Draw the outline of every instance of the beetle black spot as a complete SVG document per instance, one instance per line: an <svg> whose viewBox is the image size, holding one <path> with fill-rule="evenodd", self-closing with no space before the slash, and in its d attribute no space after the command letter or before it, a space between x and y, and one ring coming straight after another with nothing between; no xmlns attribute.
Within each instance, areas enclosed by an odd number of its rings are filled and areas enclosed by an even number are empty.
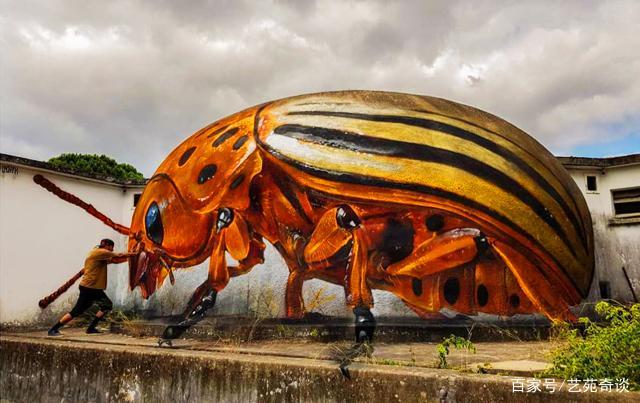
<svg viewBox="0 0 640 403"><path fill-rule="evenodd" d="M389 258L389 264L391 264L399 261L410 255L413 249L414 229L410 222L400 221L392 218L388 220L382 237L382 241L378 248L382 252Z"/></svg>
<svg viewBox="0 0 640 403"><path fill-rule="evenodd" d="M432 215L426 219L426 224L427 228L431 231L437 231L441 230L444 226L444 218L443 216L438 214L433 214L435 215Z"/></svg>
<svg viewBox="0 0 640 403"><path fill-rule="evenodd" d="M234 189L240 185L243 181L245 177L244 174L240 174L234 179L230 186L230 189Z"/></svg>
<svg viewBox="0 0 640 403"><path fill-rule="evenodd" d="M460 283L458 279L453 277L447 279L444 285L443 290L445 301L452 305L453 305L457 302L460 292Z"/></svg>
<svg viewBox="0 0 640 403"><path fill-rule="evenodd" d="M225 132L212 143L212 147L216 147L222 144L231 137L236 134L239 130L238 128L231 128Z"/></svg>
<svg viewBox="0 0 640 403"><path fill-rule="evenodd" d="M512 294L509 299L510 305L514 308L518 308L520 305L520 298L518 295L514 294Z"/></svg>
<svg viewBox="0 0 640 403"><path fill-rule="evenodd" d="M208 135L207 138L210 138L215 136L223 132L223 131L227 129L228 125L226 125L219 128Z"/></svg>
<svg viewBox="0 0 640 403"><path fill-rule="evenodd" d="M196 149L196 147L191 147L184 152L180 158L178 164L180 166L184 165L188 160Z"/></svg>
<svg viewBox="0 0 640 403"><path fill-rule="evenodd" d="M233 150L237 150L238 149L248 140L248 136L246 135L245 135L236 140L236 141L233 145Z"/></svg>
<svg viewBox="0 0 640 403"><path fill-rule="evenodd" d="M215 174L217 170L217 166L215 164L211 164L206 166L200 171L199 177L198 175L198 184L202 184L206 182L212 178Z"/></svg>
<svg viewBox="0 0 640 403"><path fill-rule="evenodd" d="M477 301L479 306L481 307L486 306L489 300L489 293L487 288L484 284L480 284L477 288Z"/></svg>
<svg viewBox="0 0 640 403"><path fill-rule="evenodd" d="M422 280L417 278L413 278L412 281L412 289L415 296L421 296L422 294Z"/></svg>

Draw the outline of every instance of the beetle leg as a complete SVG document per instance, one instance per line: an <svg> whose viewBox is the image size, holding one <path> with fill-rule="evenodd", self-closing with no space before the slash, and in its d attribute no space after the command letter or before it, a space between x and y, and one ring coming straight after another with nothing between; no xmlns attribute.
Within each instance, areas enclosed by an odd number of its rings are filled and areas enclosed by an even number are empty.
<svg viewBox="0 0 640 403"><path fill-rule="evenodd" d="M287 282L285 298L286 312L287 317L299 319L303 317L305 312L304 301L302 293L302 289L305 278L305 273L301 270L291 270L288 277Z"/></svg>
<svg viewBox="0 0 640 403"><path fill-rule="evenodd" d="M226 249L235 260L240 261L246 258L249 254L251 243L251 239L248 227L246 222L242 216L236 213L231 222L223 231L226 233L225 242Z"/></svg>
<svg viewBox="0 0 640 403"><path fill-rule="evenodd" d="M366 281L366 275L368 267L368 251L365 231L359 223L357 227L353 228L353 244L348 264L345 278L346 282L345 288L347 304L353 308L353 312L355 316L355 326L356 342L372 341L375 328L375 320L370 310L373 305L373 299L371 290Z"/></svg>
<svg viewBox="0 0 640 403"><path fill-rule="evenodd" d="M189 328L197 323L204 318L206 311L215 305L217 295L217 291L212 289L208 278L196 289L191 298L183 315L184 319L177 324L167 326L158 342L160 346L165 343L171 346L171 340L178 338Z"/></svg>
<svg viewBox="0 0 640 403"><path fill-rule="evenodd" d="M557 291L539 268L510 246L497 240L490 240L491 245L513 274L522 290L537 309L549 318L554 321L558 320L562 321L577 322L575 315L569 309L569 305L563 297L563 293Z"/></svg>
<svg viewBox="0 0 640 403"><path fill-rule="evenodd" d="M306 278L306 265L303 260L303 250L305 246L305 241L303 237L296 234L291 235L291 243L289 248L283 248L281 244L279 249L285 249L288 253L281 253L289 269L289 275L287 281L285 296L286 316L292 319L299 319L303 317L305 313L304 299L302 294L303 284Z"/></svg>
<svg viewBox="0 0 640 403"><path fill-rule="evenodd" d="M453 268L472 261L487 249L489 245L486 236L476 229L470 228L461 228L448 231L430 239L419 245L410 256L389 266L385 272L390 275L405 275L420 278Z"/></svg>
<svg viewBox="0 0 640 403"><path fill-rule="evenodd" d="M230 275L226 262L225 253L227 243L224 241L227 235L227 231L234 218L233 213L230 209L222 208L218 214L218 219L214 241L215 245L210 259L208 277L206 281L196 289L189 302L185 311L183 320L177 324L168 326L164 331L158 342L160 346L165 343L171 345L171 340L175 339L181 336L187 329L196 324L204 318L207 311L214 306L218 292L225 288L229 281ZM247 245L247 255L250 249Z"/></svg>
<svg viewBox="0 0 640 403"><path fill-rule="evenodd" d="M346 269L345 282L345 290L347 305L352 308L355 316L356 341L361 342L372 339L375 326L375 320L369 309L374 305L371 290L367 283L367 272L369 264L368 253L368 236L357 215L349 205L343 205L326 211L320 219L303 252L303 256L306 263L313 271L313 266L329 259L345 248L348 248L350 252ZM292 274L291 281L300 281L297 274Z"/></svg>
<svg viewBox="0 0 640 403"><path fill-rule="evenodd" d="M311 265L325 261L332 257L352 240L352 234L345 228L339 225L337 221L337 216L339 208L334 208L325 212L318 222L305 247L303 253L303 258L307 265Z"/></svg>
<svg viewBox="0 0 640 403"><path fill-rule="evenodd" d="M249 244L249 250L246 257L244 259L240 260L238 266L228 266L228 270L231 277L239 276L248 273L256 265L264 263L264 256L265 244L261 237L256 237L255 233Z"/></svg>

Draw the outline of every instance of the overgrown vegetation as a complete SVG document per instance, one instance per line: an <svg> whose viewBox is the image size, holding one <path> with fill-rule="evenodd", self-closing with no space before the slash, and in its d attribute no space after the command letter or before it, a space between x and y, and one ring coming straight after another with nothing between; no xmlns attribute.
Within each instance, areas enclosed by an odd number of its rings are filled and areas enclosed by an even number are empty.
<svg viewBox="0 0 640 403"><path fill-rule="evenodd" d="M450 335L437 345L438 359L438 368L447 368L448 366L447 358L450 352L450 347L457 349L461 349L470 351L475 354L476 350L474 343L469 340L459 336L454 335Z"/></svg>
<svg viewBox="0 0 640 403"><path fill-rule="evenodd" d="M324 314L324 307L335 299L337 297L333 294L328 294L325 286L320 286L315 289L307 300L305 304L305 313L317 312L323 314Z"/></svg>
<svg viewBox="0 0 640 403"><path fill-rule="evenodd" d="M143 175L132 165L125 163L119 163L113 159L104 155L88 154L64 153L57 157L49 159L48 163L56 167L84 173L114 178L122 180L144 180Z"/></svg>
<svg viewBox="0 0 640 403"><path fill-rule="evenodd" d="M263 320L269 318L275 318L279 316L280 312L280 299L279 297L270 286L264 286L254 289L253 292L249 295L248 302L248 314L249 316L258 320Z"/></svg>
<svg viewBox="0 0 640 403"><path fill-rule="evenodd" d="M603 317L609 323L602 325L585 318L580 318L580 322L585 326L584 337L580 335L577 329L572 329L566 324L557 325L558 336L555 338L561 341L562 345L551 353L552 367L540 375L550 377L561 377L565 379L608 379L614 381L618 379L625 378L629 380L629 389L640 390L640 304L635 304L629 307L613 305L603 301L596 304L596 312Z"/></svg>

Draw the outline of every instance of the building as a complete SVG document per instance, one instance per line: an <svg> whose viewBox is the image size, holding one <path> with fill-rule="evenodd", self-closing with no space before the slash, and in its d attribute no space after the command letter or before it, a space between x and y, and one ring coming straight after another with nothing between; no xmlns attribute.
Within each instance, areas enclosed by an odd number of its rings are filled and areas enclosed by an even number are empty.
<svg viewBox="0 0 640 403"><path fill-rule="evenodd" d="M125 182L57 169L46 163L0 153L0 323L30 323L47 322L70 307L77 295L77 287L73 287L48 309L42 312L37 305L39 299L51 293L81 268L85 254L103 237L115 239L117 251L126 249L126 237L118 234L79 208L59 199L33 182L33 175L42 174L63 189L81 198L116 222L126 225L130 222L137 198L144 188L144 182ZM640 296L640 153L621 157L600 158L559 157L584 194L593 217L595 240L596 272L588 301L609 298L627 302L637 301ZM266 262L248 274L234 279L220 296L214 312L219 314L246 313L251 310L265 316L283 314L282 295L288 274L284 261L270 245L265 252ZM193 292L207 277L206 262L196 267L176 273L176 285L163 287L147 301L142 300L138 291L129 292L127 264L111 266L107 291L119 309L151 310L154 314L167 315L180 313ZM324 313L351 316L344 306L344 293L340 287L316 279L305 283L305 301L320 292L336 296L325 305ZM415 315L394 296L382 291L373 291L377 302L374 314Z"/></svg>
<svg viewBox="0 0 640 403"><path fill-rule="evenodd" d="M57 169L46 163L4 154L0 155L0 322L39 320L41 312L37 305L39 299L49 294L82 268L84 256L102 238L113 238L118 249L125 249L126 237L118 234L79 208L61 200L33 182L34 175L41 174L62 188L88 202L115 221L127 225L130 221L133 210L134 195L141 192L145 185L145 181L121 183L111 178L104 178ZM73 303L77 293L77 285L57 303L56 310L60 310ZM121 265L117 278L127 275L125 265Z"/></svg>
<svg viewBox="0 0 640 403"><path fill-rule="evenodd" d="M640 153L624 156L605 158L557 157L580 188L585 198L592 216L594 235L596 269L589 300L609 298L626 302L638 302L640 298Z"/></svg>

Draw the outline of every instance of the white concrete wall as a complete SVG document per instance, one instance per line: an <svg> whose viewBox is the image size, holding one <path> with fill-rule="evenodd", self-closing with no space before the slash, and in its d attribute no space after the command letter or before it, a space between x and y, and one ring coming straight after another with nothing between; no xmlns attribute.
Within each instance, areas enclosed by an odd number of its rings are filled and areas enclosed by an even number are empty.
<svg viewBox="0 0 640 403"><path fill-rule="evenodd" d="M112 230L79 208L60 199L34 183L32 177L39 172L65 190L74 194L93 205L115 221L128 225L131 215L123 217L123 206L131 197L131 191L123 192L122 188L47 172L43 172L21 166L11 166L3 161L0 177L0 277L0 322L23 321L37 321L42 315L37 304L40 298L49 294L81 269L87 252L103 238L110 238L115 241L116 249L124 249L126 238ZM59 311L69 307L76 299L77 285L56 301L49 311ZM114 265L110 271L126 271L126 265ZM110 280L109 287L114 285Z"/></svg>
<svg viewBox="0 0 640 403"><path fill-rule="evenodd" d="M614 216L613 202L611 191L617 189L621 189L640 186L640 165L635 165L597 169L573 168L568 171L580 188L588 204L593 221L595 246L596 272L589 297L592 301L600 298L598 283L607 280L610 284L611 297L619 301L632 302L633 296L629 284L624 275L621 267L625 267L634 288L636 296L640 298L640 222L621 224L613 224L611 220ZM596 176L597 186L597 191L588 191L586 181L588 175Z"/></svg>
<svg viewBox="0 0 640 403"><path fill-rule="evenodd" d="M0 175L0 303L0 323L13 323L24 324L49 322L72 307L78 294L77 283L43 312L37 305L38 300L51 293L81 269L87 252L103 237L114 239L117 252L126 248L126 237L115 232L81 209L66 202L34 183L32 177L39 172L62 189L81 198L115 221L128 226L134 209L133 198L135 193L140 193L143 189L121 187L3 162L4 171ZM214 313L221 314L246 314L251 312L261 316L278 316L284 314L284 293L288 272L283 260L272 246L268 245L265 255L266 262L246 275L232 279L228 287L220 294ZM207 277L208 260L201 265L176 272L176 284L172 286L169 281L148 300L142 300L138 289L131 293L128 284L128 268L127 263L109 266L107 293L119 309L147 312L152 315L168 315L181 313L192 293ZM345 306L344 293L341 287L319 281L309 281L304 288L306 299L311 300L313 294L320 289L323 296L333 295L333 299L322 306L322 313L334 315L350 315ZM376 314L415 315L394 296L385 292L376 292Z"/></svg>

